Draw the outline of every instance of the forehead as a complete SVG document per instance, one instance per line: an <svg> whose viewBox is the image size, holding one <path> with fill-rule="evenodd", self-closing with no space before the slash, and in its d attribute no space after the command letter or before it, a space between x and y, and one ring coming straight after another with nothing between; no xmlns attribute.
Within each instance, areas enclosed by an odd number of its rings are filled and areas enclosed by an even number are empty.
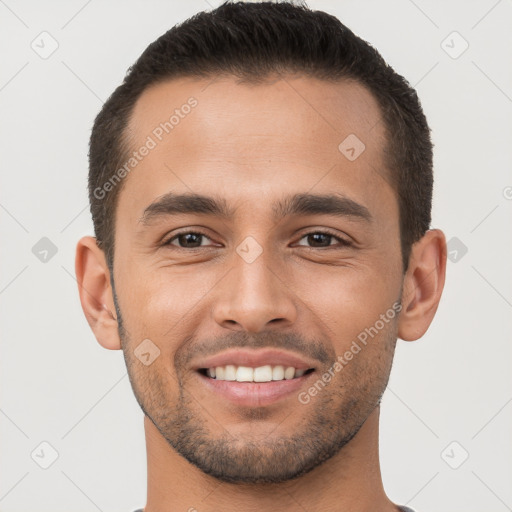
<svg viewBox="0 0 512 512"><path fill-rule="evenodd" d="M131 151L140 152L140 148L146 147L127 177L118 203L118 213L129 207L123 214L136 221L146 206L157 197L171 191L221 195L229 201L243 202L249 199L254 207L264 209L264 198L281 195L287 190L294 193L306 192L314 188L319 192L331 192L335 189L371 202L378 194L392 192L388 185L382 156L385 143L384 126L380 118L380 109L373 95L361 85L352 81L329 82L311 78L290 76L257 84L239 83L232 77L205 79L182 78L163 82L146 89L135 104L126 133Z"/></svg>

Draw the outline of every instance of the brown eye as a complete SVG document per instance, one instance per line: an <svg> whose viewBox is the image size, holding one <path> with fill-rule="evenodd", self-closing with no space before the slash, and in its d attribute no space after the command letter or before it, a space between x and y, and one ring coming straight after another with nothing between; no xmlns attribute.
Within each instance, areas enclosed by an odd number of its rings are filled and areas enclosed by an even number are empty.
<svg viewBox="0 0 512 512"><path fill-rule="evenodd" d="M314 247L325 247L330 245L333 238L332 236L324 233L314 233L306 236L308 243Z"/></svg>
<svg viewBox="0 0 512 512"><path fill-rule="evenodd" d="M184 232L174 236L164 243L164 245L170 245L175 246L181 248L195 248L199 247L204 246L204 239L209 239L204 234L197 232Z"/></svg>
<svg viewBox="0 0 512 512"><path fill-rule="evenodd" d="M300 243L297 245L308 246L314 248L335 247L336 245L341 246L348 246L351 244L343 239L329 232L318 231L309 233L303 236L300 240L306 240L307 244ZM334 239L335 243L331 244Z"/></svg>

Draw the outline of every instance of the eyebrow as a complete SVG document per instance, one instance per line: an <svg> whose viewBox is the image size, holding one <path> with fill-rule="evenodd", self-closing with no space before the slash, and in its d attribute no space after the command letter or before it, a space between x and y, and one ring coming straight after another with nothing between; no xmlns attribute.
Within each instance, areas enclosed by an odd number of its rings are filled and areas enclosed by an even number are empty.
<svg viewBox="0 0 512 512"><path fill-rule="evenodd" d="M322 194L300 193L276 202L272 206L274 221L292 215L333 215L341 217L349 217L371 223L373 219L367 208L351 199L339 194ZM158 219L174 215L187 214L201 214L220 217L226 219L233 218L235 210L229 207L225 200L194 193L176 194L171 192L160 197L146 208L138 222L147 226Z"/></svg>

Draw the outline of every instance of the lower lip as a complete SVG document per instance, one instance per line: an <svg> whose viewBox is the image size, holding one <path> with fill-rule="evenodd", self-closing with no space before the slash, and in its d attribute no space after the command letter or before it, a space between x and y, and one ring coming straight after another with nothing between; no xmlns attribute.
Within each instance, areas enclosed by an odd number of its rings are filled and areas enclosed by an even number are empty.
<svg viewBox="0 0 512 512"><path fill-rule="evenodd" d="M216 380L199 373L198 374L203 384L210 390L214 392L224 399L241 406L256 407L269 405L298 392L305 383L314 372L302 376L287 380L274 381L259 383Z"/></svg>

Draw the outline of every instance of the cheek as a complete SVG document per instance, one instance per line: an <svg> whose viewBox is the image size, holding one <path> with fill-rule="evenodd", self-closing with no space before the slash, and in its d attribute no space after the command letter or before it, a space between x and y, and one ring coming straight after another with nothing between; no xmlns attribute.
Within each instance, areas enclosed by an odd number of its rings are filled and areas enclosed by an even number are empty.
<svg viewBox="0 0 512 512"><path fill-rule="evenodd" d="M377 322L378 331L386 331L393 322L397 312L392 308L400 293L400 278L368 268L352 268L322 269L318 271L304 274L297 281L298 296L302 299L314 316L311 321L320 323L320 327L331 340L337 353L341 352L349 344L368 329L374 327ZM380 319L382 314L386 320Z"/></svg>
<svg viewBox="0 0 512 512"><path fill-rule="evenodd" d="M127 326L133 334L139 337L154 339L162 351L169 352L173 350L172 340L183 340L193 332L201 317L204 322L205 309L207 301L205 300L219 278L216 273L204 270L200 271L192 266L178 268L149 268L143 272L140 268L131 270L130 279L123 283L124 291L122 309Z"/></svg>

